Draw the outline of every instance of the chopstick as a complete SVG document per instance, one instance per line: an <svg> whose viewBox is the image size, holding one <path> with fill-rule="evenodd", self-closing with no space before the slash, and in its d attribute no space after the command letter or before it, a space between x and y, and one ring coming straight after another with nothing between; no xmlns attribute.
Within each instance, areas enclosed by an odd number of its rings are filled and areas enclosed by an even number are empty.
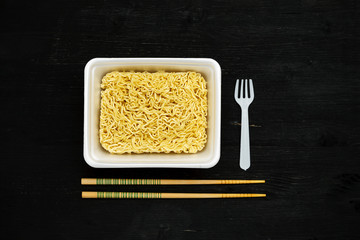
<svg viewBox="0 0 360 240"><path fill-rule="evenodd" d="M265 180L193 180L171 179L129 179L107 178L81 178L81 185L198 185L221 184L250 184L265 183Z"/></svg>
<svg viewBox="0 0 360 240"><path fill-rule="evenodd" d="M193 198L191 199L200 198L247 198L262 197L266 197L266 194L242 193L173 193L151 192L95 192L84 191L82 194L82 198L105 198L124 199L128 198L137 199L186 199Z"/></svg>

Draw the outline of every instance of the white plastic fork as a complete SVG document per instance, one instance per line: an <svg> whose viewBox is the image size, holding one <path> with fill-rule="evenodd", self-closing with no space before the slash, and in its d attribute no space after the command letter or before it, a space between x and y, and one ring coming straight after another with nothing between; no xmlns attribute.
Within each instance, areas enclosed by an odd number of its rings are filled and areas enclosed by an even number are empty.
<svg viewBox="0 0 360 240"><path fill-rule="evenodd" d="M249 132L249 128L248 109L254 98L254 91L253 86L252 79L242 79L241 82L240 94L239 91L239 79L237 79L236 83L234 96L235 100L240 106L242 111L241 124L241 130L240 153L240 166L243 170L247 170L250 166L250 145ZM248 94L248 89L251 95ZM245 81L245 87L243 86ZM248 88L249 84L249 89Z"/></svg>

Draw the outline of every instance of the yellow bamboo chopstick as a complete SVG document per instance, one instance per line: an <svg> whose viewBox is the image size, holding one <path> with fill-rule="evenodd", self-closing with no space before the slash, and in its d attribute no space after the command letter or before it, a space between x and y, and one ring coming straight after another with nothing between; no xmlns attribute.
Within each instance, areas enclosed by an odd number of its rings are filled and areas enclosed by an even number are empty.
<svg viewBox="0 0 360 240"><path fill-rule="evenodd" d="M171 179L128 179L106 178L81 178L81 185L198 185L221 184L248 184L265 183L265 180L193 180Z"/></svg>
<svg viewBox="0 0 360 240"><path fill-rule="evenodd" d="M266 194L242 193L172 193L150 192L95 192L84 191L82 194L82 198L105 198L124 199L128 198L139 199L173 199L177 198L179 199L194 198L192 199L199 198L247 198L262 197L266 197Z"/></svg>

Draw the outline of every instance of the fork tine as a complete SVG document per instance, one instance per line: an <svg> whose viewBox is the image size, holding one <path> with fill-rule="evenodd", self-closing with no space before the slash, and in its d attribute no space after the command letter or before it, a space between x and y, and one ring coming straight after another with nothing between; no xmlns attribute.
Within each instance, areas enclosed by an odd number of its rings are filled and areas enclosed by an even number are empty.
<svg viewBox="0 0 360 240"><path fill-rule="evenodd" d="M236 99L238 99L238 93L239 83L239 79L237 79L235 88L234 97Z"/></svg>
<svg viewBox="0 0 360 240"><path fill-rule="evenodd" d="M248 98L248 79L245 79L245 98Z"/></svg>
<svg viewBox="0 0 360 240"><path fill-rule="evenodd" d="M250 94L250 98L254 98L254 91L252 79L249 79Z"/></svg>
<svg viewBox="0 0 360 240"><path fill-rule="evenodd" d="M243 92L244 86L243 88L244 82L243 78L241 81L240 95L240 98L243 98Z"/></svg>

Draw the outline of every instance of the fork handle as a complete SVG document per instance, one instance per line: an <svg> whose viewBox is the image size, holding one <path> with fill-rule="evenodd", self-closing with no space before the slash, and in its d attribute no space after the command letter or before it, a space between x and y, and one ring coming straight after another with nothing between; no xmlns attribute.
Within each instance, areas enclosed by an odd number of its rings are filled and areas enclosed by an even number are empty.
<svg viewBox="0 0 360 240"><path fill-rule="evenodd" d="M240 152L240 166L243 170L247 170L250 166L250 148L249 129L248 109L248 107L242 107L241 127L241 133Z"/></svg>

